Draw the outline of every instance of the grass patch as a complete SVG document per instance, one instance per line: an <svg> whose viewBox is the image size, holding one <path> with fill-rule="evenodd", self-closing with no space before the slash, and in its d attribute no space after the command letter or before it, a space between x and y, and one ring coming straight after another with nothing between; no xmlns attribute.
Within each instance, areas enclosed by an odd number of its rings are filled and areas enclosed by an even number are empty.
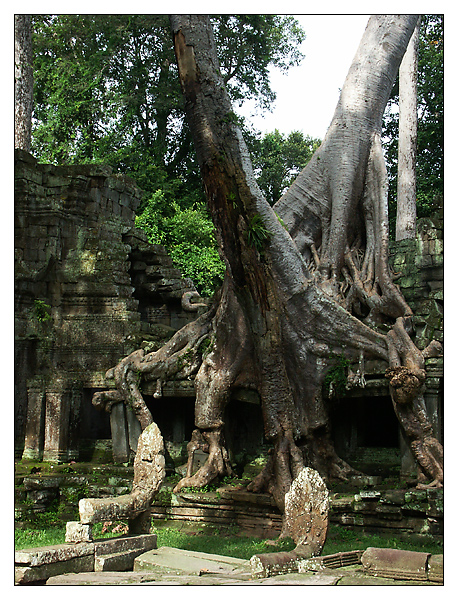
<svg viewBox="0 0 458 600"><path fill-rule="evenodd" d="M20 550L30 548L61 544L65 542L65 529L56 526L41 530L39 529L20 529L15 531L15 550Z"/></svg>
<svg viewBox="0 0 458 600"><path fill-rule="evenodd" d="M19 550L38 547L65 544L66 526L58 525L42 529L34 528L16 529L15 534L15 550ZM119 536L123 534L127 524L123 522L113 522L108 528L104 528L102 523L95 524L93 527L93 535L95 539L102 539ZM116 529L119 525L121 530Z"/></svg>
<svg viewBox="0 0 458 600"><path fill-rule="evenodd" d="M228 528L205 528L205 530L181 530L174 527L161 526L154 530L158 537L157 543L158 547L167 546L185 550L203 552L245 559L251 558L254 554L292 550L294 546L292 539L277 540L268 540L239 535L238 529L234 527ZM443 545L432 539L428 541L419 541L390 538L373 534L366 534L340 526L331 524L329 528L328 536L322 554L327 555L339 552L359 549L364 550L369 547L390 548L426 552L433 554L443 554ZM43 530L29 529L17 530L15 537L15 549L21 549L50 545L61 544L65 542L65 527L52 527ZM124 523L113 523L108 529L99 524L94 525L93 532L96 539L118 536L123 533L116 527Z"/></svg>
<svg viewBox="0 0 458 600"><path fill-rule="evenodd" d="M264 540L258 538L238 535L237 528L215 528L211 531L184 531L171 527L160 527L156 531L158 537L157 542L158 547L167 546L192 551L202 552L244 559L250 559L254 554L292 550L295 546L291 539L279 540Z"/></svg>
<svg viewBox="0 0 458 600"><path fill-rule="evenodd" d="M443 544L437 541L432 538L419 540L414 537L408 538L396 538L375 534L371 534L345 527L341 525L330 524L326 541L322 554L327 555L350 550L364 550L370 547L400 549L421 552L427 552L433 554L443 554Z"/></svg>

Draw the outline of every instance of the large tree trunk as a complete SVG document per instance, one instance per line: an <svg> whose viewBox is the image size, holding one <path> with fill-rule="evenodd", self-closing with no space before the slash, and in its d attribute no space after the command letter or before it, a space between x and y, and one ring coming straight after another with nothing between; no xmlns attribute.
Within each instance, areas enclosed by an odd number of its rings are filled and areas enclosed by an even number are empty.
<svg viewBox="0 0 458 600"><path fill-rule="evenodd" d="M184 376L178 357L191 352L196 391L196 432L191 445L204 445L210 454L207 463L194 475L189 474L176 487L201 486L231 471L223 436L224 409L235 387L256 389L261 397L265 434L274 447L265 470L248 486L253 491L268 490L283 509L285 493L305 464L318 470L325 479L347 478L353 470L336 455L331 440L328 419L321 386L334 357L342 355L363 361L365 356L383 359L392 367L388 373L396 412L425 474L439 486L442 480L441 449L423 412L421 393L425 375L423 354L414 346L408 334L412 313L391 278L388 266L387 180L380 139L381 118L397 71L418 16L372 16L345 83L332 123L321 147L285 195L272 210L255 183L250 159L222 82L209 19L203 15L173 15L171 21L180 76L189 122L221 253L227 267L226 279L211 311L180 332L159 352L124 360L117 386L120 397L138 407L142 400L134 381L138 373L155 377ZM436 353L437 347L429 347L427 353ZM207 352L199 351L204 339Z"/></svg>
<svg viewBox="0 0 458 600"><path fill-rule="evenodd" d="M399 130L398 153L397 202L396 229L396 240L409 239L414 239L416 234L416 158L417 136L417 81L419 30L420 24L418 21L399 69Z"/></svg>
<svg viewBox="0 0 458 600"><path fill-rule="evenodd" d="M33 104L33 59L32 46L31 15L15 15L15 147L30 152L31 146L31 128Z"/></svg>

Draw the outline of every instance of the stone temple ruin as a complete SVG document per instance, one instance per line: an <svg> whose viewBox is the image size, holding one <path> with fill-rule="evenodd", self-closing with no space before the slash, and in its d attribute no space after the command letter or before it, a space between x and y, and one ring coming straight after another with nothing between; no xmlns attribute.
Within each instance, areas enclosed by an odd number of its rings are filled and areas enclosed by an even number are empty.
<svg viewBox="0 0 458 600"><path fill-rule="evenodd" d="M140 429L138 423L122 405L116 405L110 414L98 412L91 403L95 391L106 388L105 371L142 343L159 346L177 329L197 317L191 306L183 309L181 300L185 292L195 291L192 282L182 278L163 247L150 245L143 232L134 226L135 212L139 205L141 192L129 178L112 174L109 168L90 165L79 167L57 167L37 164L31 156L16 150L15 263L15 425L16 458L51 461L90 460L95 447L102 440L112 440L112 459L122 464L132 459ZM163 393L167 401L167 408L176 418L166 425L164 406L159 406L154 415L172 440L183 441L192 425L192 382L187 386L165 386Z"/></svg>
<svg viewBox="0 0 458 600"><path fill-rule="evenodd" d="M100 493L96 498L83 498L79 504L80 522L67 522L67 545L16 553L16 575L21 583L44 580L49 576L47 562L58 572L143 570L139 556L151 549L153 560L159 560L162 549L156 550L156 535L149 533L151 519L187 520L219 525L235 523L255 535L268 536L287 531L297 544L295 551L256 555L251 560L251 578L268 577L283 572L320 569L330 565L364 564L377 575L384 560L390 567L393 557L354 554L317 558L326 537L328 521L368 529L382 527L387 531L425 533L441 538L443 533L440 491L416 492L363 490L353 498L331 498L318 473L306 468L290 488L291 499L283 519L270 496L226 488L195 498L184 490L171 501L156 495L166 473L185 475L194 426L194 384L191 379L165 382L159 395L154 382L142 384L142 394L155 422L152 435L122 403L97 407L97 393L110 387L106 372L135 349L157 350L179 329L205 311L207 300L199 298L192 281L184 279L163 247L148 243L145 234L134 225L142 193L132 180L100 165L58 166L40 164L30 155L17 149L15 156L15 459L52 463L83 462L134 466L132 491ZM403 439L391 403L385 371L387 365L379 361L365 361L365 387L351 386L351 367L346 387L327 387L334 444L340 456L369 476L370 485L394 471L406 480L416 475L416 462ZM417 239L392 244L391 264L406 299L415 313L416 343L421 350L433 339L443 341L443 219L439 216L419 221ZM253 391L236 390L226 409L225 437L237 475L255 476L257 460L266 454L259 397ZM429 358L424 402L437 439L443 441L443 359ZM57 494L63 477L23 478L24 495L41 511ZM117 518L128 520L129 536L111 541L92 540L91 524ZM430 556L411 559L423 562L424 581L435 581ZM198 448L193 454L192 469L197 471L207 456Z"/></svg>
<svg viewBox="0 0 458 600"><path fill-rule="evenodd" d="M115 463L132 463L141 426L123 404L114 404L110 413L96 410L92 403L94 393L107 388L106 371L142 344L151 350L159 348L176 330L195 318L201 309L181 300L195 290L192 281L183 278L162 246L149 245L143 232L135 227L135 215L142 193L131 179L114 173L108 167L93 165L59 167L41 164L28 154L17 149L15 161L15 458L60 462L92 460L97 452ZM406 478L416 469L413 458L399 431L384 374L386 366L375 361L365 363L366 386L336 391L330 406L334 440L338 453L349 462L354 461L379 475L392 464L399 465ZM432 338L443 341L443 222L440 216L419 222L417 239L393 243L391 261L406 300L414 308L417 345L423 349ZM194 427L194 382L186 380L165 383L160 401L154 398L155 386L149 383L142 392L164 438L166 467L170 472L183 467L186 461L186 447ZM248 391L233 397L227 409L226 438L235 463L255 454L264 443L259 399ZM442 442L443 358L428 359L425 403L438 439Z"/></svg>

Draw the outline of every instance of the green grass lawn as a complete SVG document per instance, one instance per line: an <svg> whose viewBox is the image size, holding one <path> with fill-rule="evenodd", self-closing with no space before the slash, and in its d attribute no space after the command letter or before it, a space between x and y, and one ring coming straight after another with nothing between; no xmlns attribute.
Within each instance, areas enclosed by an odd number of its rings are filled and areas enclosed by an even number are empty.
<svg viewBox="0 0 458 600"><path fill-rule="evenodd" d="M157 546L168 546L183 549L248 559L255 554L294 549L294 544L291 539L279 540L267 540L239 535L236 528L222 528L193 530L189 531L181 530L175 527L161 526L153 530L158 535ZM338 552L360 549L364 550L368 547L382 547L427 552L434 554L444 553L442 545L433 541L419 543L375 535L367 535L353 531L342 526L330 525L327 539L322 554L326 555ZM65 543L65 527L50 527L42 530L36 529L17 530L15 536L15 549L20 549ZM98 538L119 535L119 533L102 533L102 524L97 524L94 528L94 538Z"/></svg>

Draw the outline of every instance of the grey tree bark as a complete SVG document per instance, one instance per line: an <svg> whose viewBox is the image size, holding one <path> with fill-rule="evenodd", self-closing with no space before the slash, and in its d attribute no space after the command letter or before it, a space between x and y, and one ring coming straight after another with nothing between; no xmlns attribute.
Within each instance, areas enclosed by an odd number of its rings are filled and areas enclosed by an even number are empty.
<svg viewBox="0 0 458 600"><path fill-rule="evenodd" d="M15 16L15 147L30 152L31 144L31 134L33 101L33 63L32 42L31 15L19 14Z"/></svg>
<svg viewBox="0 0 458 600"><path fill-rule="evenodd" d="M142 399L137 377L164 378L195 375L196 400L195 417L196 432L191 446L204 445L210 457L197 473L184 477L175 489L203 485L231 471L223 433L224 413L234 388L256 389L261 399L265 436L274 446L265 470L248 486L251 491L269 490L282 510L288 487L305 465L317 470L325 479L345 479L354 472L334 451L322 386L325 375L337 357L342 354L363 364L365 356L386 360L395 413L424 472L434 486L442 485L442 447L434 438L423 408L422 395L425 378L425 357L441 350L435 343L422 353L416 348L410 337L412 312L391 277L388 262L387 179L380 138L382 115L401 61L419 15L379 15L371 17L346 80L332 121L321 147L284 196L271 208L256 184L248 152L239 129L221 78L210 21L206 15L171 15L171 22L185 106L222 257L227 265L226 279L210 311L176 334L160 351L145 356L139 350L114 368L118 399L131 404L141 414Z"/></svg>
<svg viewBox="0 0 458 600"><path fill-rule="evenodd" d="M409 239L414 239L416 234L416 157L417 135L417 84L419 29L420 23L418 21L400 66L399 73L399 131L398 154L397 203L396 228L396 240Z"/></svg>

